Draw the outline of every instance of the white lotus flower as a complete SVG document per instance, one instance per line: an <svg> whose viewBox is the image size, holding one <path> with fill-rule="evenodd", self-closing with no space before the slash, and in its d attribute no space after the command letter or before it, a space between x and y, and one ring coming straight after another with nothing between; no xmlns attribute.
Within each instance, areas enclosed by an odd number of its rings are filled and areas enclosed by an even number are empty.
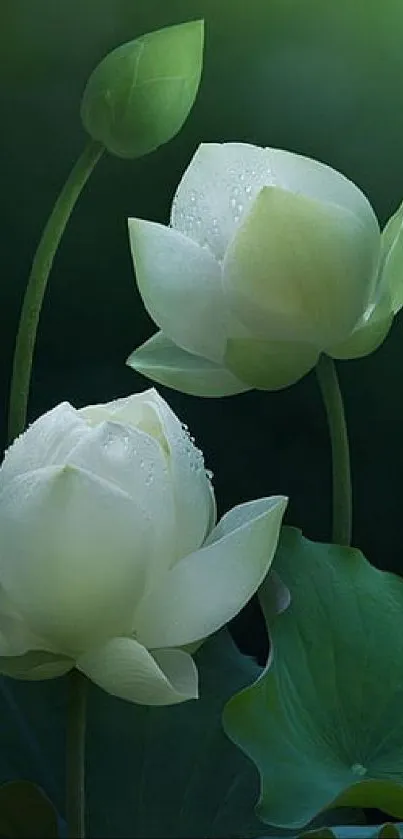
<svg viewBox="0 0 403 839"><path fill-rule="evenodd" d="M180 183L173 202L170 227L138 219L129 220L130 240L139 289L146 308L161 330L129 357L129 365L158 382L189 393L206 396L228 395L253 388L276 389L292 384L313 368L322 352L339 357L353 357L371 352L383 339L402 300L392 303L390 291L391 271L385 271L385 258L381 258L381 237L377 219L366 197L350 180L322 163L285 151L237 143L200 145Z"/></svg>
<svg viewBox="0 0 403 839"><path fill-rule="evenodd" d="M281 496L257 500L234 508L215 526L215 500L201 455L173 412L155 390L78 411L64 402L38 419L10 448L0 469L0 671L17 678L40 679L61 675L75 666L106 691L134 702L153 705L171 704L198 697L197 672L192 657L180 647L205 639L234 616L257 590L272 561L287 500Z"/></svg>

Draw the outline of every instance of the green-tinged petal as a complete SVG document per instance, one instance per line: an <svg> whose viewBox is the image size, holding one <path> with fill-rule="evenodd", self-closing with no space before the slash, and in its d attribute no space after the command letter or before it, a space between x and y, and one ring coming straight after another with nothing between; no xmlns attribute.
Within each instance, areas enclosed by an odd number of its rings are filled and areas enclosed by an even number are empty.
<svg viewBox="0 0 403 839"><path fill-rule="evenodd" d="M128 366L150 379L160 384L191 395L213 398L237 394L250 390L250 386L236 378L229 370L204 358L189 353L179 347L161 332L158 332L131 354L127 361Z"/></svg>
<svg viewBox="0 0 403 839"><path fill-rule="evenodd" d="M75 661L67 657L50 653L46 651L36 650L17 656L0 656L0 673L11 678L29 681L39 681L56 678L60 677L70 671L75 665Z"/></svg>
<svg viewBox="0 0 403 839"><path fill-rule="evenodd" d="M75 409L68 402L63 402L37 419L27 430L16 439L7 451L0 470L0 487L13 478L17 476L46 466L63 465L67 462L70 451L88 432L86 424Z"/></svg>
<svg viewBox="0 0 403 839"><path fill-rule="evenodd" d="M176 564L161 581L158 587L141 604L136 616L136 634L140 641L150 648L185 645L210 635L234 617L253 595L266 575L272 562L287 501L283 496L277 496L239 505L225 515L213 531L206 543L205 547Z"/></svg>
<svg viewBox="0 0 403 839"><path fill-rule="evenodd" d="M383 342L388 334L393 322L393 314L386 312L383 316L382 311L390 307L388 304L381 304L375 308L366 321L356 328L348 339L340 344L326 348L327 354L337 359L348 359L364 357L377 349Z"/></svg>
<svg viewBox="0 0 403 839"><path fill-rule="evenodd" d="M125 700L145 705L168 705L175 704L198 697L198 680L197 669L190 655L181 650L164 649L151 653L133 638L114 638L101 647L81 656L77 663L77 667L104 690Z"/></svg>
<svg viewBox="0 0 403 839"><path fill-rule="evenodd" d="M41 638L34 634L22 617L15 608L13 603L7 595L3 588L0 587L0 656L20 656L28 651L42 649L49 649Z"/></svg>
<svg viewBox="0 0 403 839"><path fill-rule="evenodd" d="M334 204L353 213L367 229L369 238L374 236L379 240L380 231L378 221L371 205L367 198L357 185L335 169L323 163L302 155L287 150L275 149L269 149L271 166L273 174L273 184L328 204Z"/></svg>
<svg viewBox="0 0 403 839"><path fill-rule="evenodd" d="M298 381L316 365L320 352L313 346L299 342L281 342L239 338L240 339L228 339L225 357L225 363L234 374L254 388L265 390L277 390L288 386Z"/></svg>
<svg viewBox="0 0 403 839"><path fill-rule="evenodd" d="M77 652L112 635L130 633L135 605L146 589L148 549L152 527L146 515L129 496L113 484L74 467L50 467L14 479L0 495L0 578L5 590L32 630L52 644L52 648L71 656Z"/></svg>
<svg viewBox="0 0 403 839"><path fill-rule="evenodd" d="M224 287L228 304L236 316L256 338L303 342L320 347L344 340L351 332L367 305L379 256L379 239L377 235L368 236L368 230L352 212L334 205L321 203L305 196L274 187L267 187L262 190L239 229L227 252L224 263Z"/></svg>
<svg viewBox="0 0 403 839"><path fill-rule="evenodd" d="M208 248L203 248L176 230L153 222L129 219L130 241L137 282L145 307L158 326L177 344L187 350L217 361L221 360L225 345L224 311L221 281L221 267Z"/></svg>
<svg viewBox="0 0 403 839"><path fill-rule="evenodd" d="M382 287L389 296L391 305L391 309L395 315L403 307L403 203L388 222L382 233L382 271L380 280Z"/></svg>

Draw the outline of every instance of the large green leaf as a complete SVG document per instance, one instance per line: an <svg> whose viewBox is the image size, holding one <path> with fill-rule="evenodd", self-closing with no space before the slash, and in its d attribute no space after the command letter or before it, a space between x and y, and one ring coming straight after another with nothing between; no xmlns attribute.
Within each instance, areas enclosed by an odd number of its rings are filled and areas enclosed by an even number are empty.
<svg viewBox="0 0 403 839"><path fill-rule="evenodd" d="M273 664L254 685L231 699L223 713L226 732L253 760L260 770L262 787L258 813L266 822L277 827L300 828L308 824L321 810L333 806L376 807L396 817L403 817L403 581L394 575L377 570L356 550L310 542L293 528L284 528L274 566L291 592L291 606L270 625L275 655ZM264 585L260 596L264 610L266 597Z"/></svg>

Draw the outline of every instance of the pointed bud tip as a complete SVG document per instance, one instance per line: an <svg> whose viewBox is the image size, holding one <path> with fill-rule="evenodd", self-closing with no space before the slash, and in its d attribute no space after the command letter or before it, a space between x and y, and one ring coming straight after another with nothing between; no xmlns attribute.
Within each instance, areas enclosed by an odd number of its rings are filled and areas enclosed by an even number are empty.
<svg viewBox="0 0 403 839"><path fill-rule="evenodd" d="M203 63L204 19L199 19L148 33L113 50L100 63L91 74L84 92L81 107L81 115L84 126L93 139L103 144L109 152L123 158L135 158L150 153L171 139L180 131L194 103L200 82Z"/></svg>

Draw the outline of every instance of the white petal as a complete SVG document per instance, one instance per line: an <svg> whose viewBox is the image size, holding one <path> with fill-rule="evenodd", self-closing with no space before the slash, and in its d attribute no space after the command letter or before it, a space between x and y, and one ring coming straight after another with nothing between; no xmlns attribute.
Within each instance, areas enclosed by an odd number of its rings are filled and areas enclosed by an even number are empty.
<svg viewBox="0 0 403 839"><path fill-rule="evenodd" d="M133 639L125 638L114 638L101 647L81 656L77 663L77 667L104 690L125 700L140 704L158 706L175 704L198 697L198 684L197 669L190 655L180 650L161 650L152 654L143 646Z"/></svg>
<svg viewBox="0 0 403 839"><path fill-rule="evenodd" d="M369 238L379 233L378 222L369 202L359 188L343 175L325 164L303 156L279 149L263 148L243 143L201 144L196 152L180 183L173 203L171 220L174 227L200 244L207 242L211 250L218 258L222 259L238 225L242 222L252 203L264 186L277 186L329 203L334 203L353 212L368 229Z"/></svg>
<svg viewBox="0 0 403 839"><path fill-rule="evenodd" d="M280 496L260 500L240 505L229 512L220 522L210 536L205 547L176 564L161 581L159 586L142 603L136 615L136 635L142 643L153 648L185 645L206 637L214 632L235 616L254 594L266 575L274 556L287 499Z"/></svg>
<svg viewBox="0 0 403 839"><path fill-rule="evenodd" d="M153 577L170 566L175 557L175 540L176 516L173 487L168 462L160 441L149 434L127 423L104 421L89 430L90 432L69 455L69 464L86 470L97 476L115 484L132 498L137 508L143 509L151 524L147 563L147 587L152 584ZM114 416L124 418L131 413L131 403L135 410L140 404L140 400L133 397L128 400L119 400L120 408L115 405ZM158 426L158 419L150 408L149 413L154 415L154 427ZM141 404L144 409L146 402L142 399Z"/></svg>
<svg viewBox="0 0 403 839"><path fill-rule="evenodd" d="M175 497L176 517L176 558L182 558L202 545L215 522L216 507L211 484L205 469L203 455L191 439L187 429L156 390L149 390L147 398L149 405L153 407L159 419L169 450L168 464Z"/></svg>
<svg viewBox="0 0 403 839"><path fill-rule="evenodd" d="M174 229L153 222L129 219L130 240L138 287L146 308L156 323L175 343L189 351L217 361L222 357L225 341L225 316L221 286L221 268L209 250L201 247Z"/></svg>
<svg viewBox="0 0 403 839"><path fill-rule="evenodd" d="M133 433L133 448L137 449L144 468L143 477L147 477L148 455L151 469L155 460L155 478L148 488L150 497L144 507L152 513L155 522L161 519L161 565L183 556L199 547L203 542L215 521L215 503L210 482L205 471L202 454L192 442L187 431L166 402L154 388L144 392L103 405L83 409L81 413L95 424L109 416L116 422L123 423L129 439L130 425L134 426ZM169 551L172 541L163 520L168 518L170 524L174 517L176 534L173 558ZM112 474L107 463L102 469L97 462L94 471L110 479ZM83 460L77 464L91 468L86 453L87 443L82 446ZM136 488L134 496L143 500L144 492L141 483ZM164 453L164 469L157 468L157 455ZM136 480L136 475L130 476L123 487L130 493L130 480ZM94 449L97 459L103 447L100 442ZM145 450L141 440L147 436L149 453ZM176 509L172 512L172 498ZM161 450L153 455L154 448Z"/></svg>
<svg viewBox="0 0 403 839"><path fill-rule="evenodd" d="M161 438L159 421L156 419L154 411L150 409L146 399L149 392L153 391L153 388L142 392L131 394L126 397L122 397L107 403L98 404L84 407L78 411L91 426L96 426L103 422L112 422L121 424L145 432L159 442L162 448L165 449L165 442L163 437Z"/></svg>
<svg viewBox="0 0 403 839"><path fill-rule="evenodd" d="M237 378L227 369L207 359L189 353L179 347L162 332L158 332L130 355L127 361L128 366L152 380L160 384L187 394L211 398L231 395L241 393L250 389L248 385Z"/></svg>
<svg viewBox="0 0 403 839"><path fill-rule="evenodd" d="M47 466L56 465L64 465L67 461L69 452L87 433L86 424L75 409L68 402L63 402L37 419L28 429L17 438L5 454L5 458L0 470L0 486L16 476Z"/></svg>
<svg viewBox="0 0 403 839"><path fill-rule="evenodd" d="M171 222L176 229L200 244L206 243L218 259L223 259L227 246L244 215L252 202L263 186L271 183L271 176L268 153L265 149L245 143L225 143L200 144L178 187L172 207Z"/></svg>
<svg viewBox="0 0 403 839"><path fill-rule="evenodd" d="M0 582L18 610L28 622L33 631L49 641L57 651L73 656L90 644L99 643L112 634L125 634L131 631L134 610L146 587L150 523L131 498L112 484L74 467L49 467L12 480L0 495Z"/></svg>

